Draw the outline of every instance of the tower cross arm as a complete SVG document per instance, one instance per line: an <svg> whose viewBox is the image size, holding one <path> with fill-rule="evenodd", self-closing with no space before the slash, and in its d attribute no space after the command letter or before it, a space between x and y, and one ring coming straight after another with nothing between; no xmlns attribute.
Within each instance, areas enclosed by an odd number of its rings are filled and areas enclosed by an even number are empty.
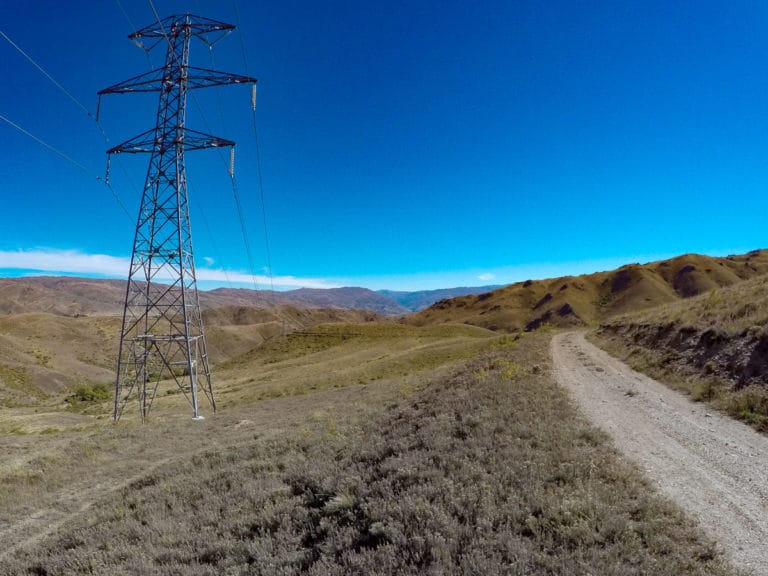
<svg viewBox="0 0 768 576"><path fill-rule="evenodd" d="M183 77L187 88L191 89L233 84L252 84L257 82L257 78L202 68L183 66L184 74L178 74L168 75L168 68L161 68L139 75L127 80L113 85L98 92L98 95L139 92L152 92L166 90L180 82Z"/></svg>
<svg viewBox="0 0 768 576"><path fill-rule="evenodd" d="M136 31L128 36L131 39L148 38L167 38L171 35L178 32L181 27L188 28L191 36L196 36L201 37L210 34L222 34L230 32L235 29L234 25L218 21L208 18L191 14L185 14L181 15L171 15Z"/></svg>
<svg viewBox="0 0 768 576"><path fill-rule="evenodd" d="M155 148L167 150L182 144L184 151L200 150L206 148L235 146L235 142L191 129L185 128L181 130L174 130L165 135L157 133L155 129L148 130L106 151L108 155L124 153L151 153Z"/></svg>

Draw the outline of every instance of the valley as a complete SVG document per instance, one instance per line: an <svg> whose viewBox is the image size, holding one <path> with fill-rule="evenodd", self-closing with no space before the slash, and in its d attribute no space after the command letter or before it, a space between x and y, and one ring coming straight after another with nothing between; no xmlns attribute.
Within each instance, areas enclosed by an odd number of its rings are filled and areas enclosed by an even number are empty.
<svg viewBox="0 0 768 576"><path fill-rule="evenodd" d="M111 390L119 321L109 303L114 284L85 281L68 290L37 288L28 302L19 291L0 292L10 313L0 317L0 567L0 574L124 573L143 574L247 574L257 565L262 574L349 574L383 568L387 574L470 573L583 574L736 574L745 567L761 574L755 546L735 546L760 537L753 525L744 532L713 528L714 501L743 502L745 519L762 482L752 473L741 496L708 488L684 475L716 464L693 463L674 473L624 443L618 426L604 420L606 401L652 423L665 412L652 406L639 414L633 404L664 394L639 389L641 377L611 372L616 361L587 350L581 335L561 329L586 328L604 345L665 350L673 346L636 335L656 333L652 319L675 318L681 331L721 326L721 339L760 338L753 326L760 322L763 251L722 259L691 256L582 277L530 282L439 302L410 316L344 308L248 305L250 294L205 296L204 314L219 411L202 404L204 421L193 421L185 398L163 382L148 419L141 423L136 406L130 403L120 421L113 424ZM738 447L747 437L725 425L716 438L732 447L723 455L763 450ZM540 317L566 305L578 313ZM691 404L710 428L717 421ZM579 375L576 388L563 371ZM660 436L660 447L680 444ZM749 464L761 469L762 455Z"/></svg>

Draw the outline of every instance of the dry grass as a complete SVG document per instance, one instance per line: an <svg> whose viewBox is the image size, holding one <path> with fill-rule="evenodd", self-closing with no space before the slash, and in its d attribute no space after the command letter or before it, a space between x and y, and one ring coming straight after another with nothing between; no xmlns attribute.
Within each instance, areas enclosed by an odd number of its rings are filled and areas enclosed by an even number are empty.
<svg viewBox="0 0 768 576"><path fill-rule="evenodd" d="M283 356L275 365L299 371L313 369L319 378L340 360L342 365L367 357L364 351L371 348L384 376L374 381L272 400L253 401L202 423L170 419L139 426L124 425L71 443L72 451L56 460L19 466L20 474L2 477L2 495L14 490L28 499L45 496L37 488L86 466L94 473L91 484L103 483L102 470L121 461L122 488L101 493L96 505L64 519L50 538L4 558L0 574L133 574L137 575L300 574L520 574L627 575L732 574L702 535L673 505L658 496L633 467L621 461L607 443L606 437L583 421L551 378L545 333L514 342L512 338L489 338L452 328L442 334L377 327L351 334L351 327L327 329L332 345L302 344L300 338L277 347ZM399 374L415 366L399 343L419 344L426 359L455 340L484 343L471 360L447 369L461 354L458 344L450 361L437 367L428 358L418 376ZM360 374L353 365L339 377L347 383ZM235 375L249 370L246 362L230 367ZM264 367L269 357L251 359ZM0 511L10 504L8 495L0 503ZM306 345L303 356L294 349Z"/></svg>
<svg viewBox="0 0 768 576"><path fill-rule="evenodd" d="M121 319L117 316L64 316L41 313L26 313L0 317L0 406L25 407L31 406L49 410L60 405L66 396L79 386L113 383ZM268 310L230 306L206 311L208 351L216 367L288 332L305 329L324 322L344 321L358 322L380 319L378 315L366 311L313 309L301 310L287 306Z"/></svg>
<svg viewBox="0 0 768 576"><path fill-rule="evenodd" d="M428 325L449 322L464 322L496 330L512 332L527 329L534 329L544 323L565 327L577 325L591 325L616 315L638 310L644 310L738 283L745 279L768 273L768 251L758 250L744 255L716 258L693 254L688 254L671 259L643 264L629 264L616 270L573 277L521 282L484 294L462 297L436 303L428 309L411 316L408 321L417 325Z"/></svg>
<svg viewBox="0 0 768 576"><path fill-rule="evenodd" d="M45 314L23 314L0 317L0 406L51 406L59 403L69 387L88 382L105 381L111 378L119 328L119 319L108 317L68 317Z"/></svg>
<svg viewBox="0 0 768 576"><path fill-rule="evenodd" d="M761 336L768 325L768 276L760 276L728 286L713 289L701 295L681 302L677 302L646 311L640 311L617 318L611 322L626 324L630 323L673 324L702 331L711 329L715 329L729 337L736 336L751 331L753 336Z"/></svg>

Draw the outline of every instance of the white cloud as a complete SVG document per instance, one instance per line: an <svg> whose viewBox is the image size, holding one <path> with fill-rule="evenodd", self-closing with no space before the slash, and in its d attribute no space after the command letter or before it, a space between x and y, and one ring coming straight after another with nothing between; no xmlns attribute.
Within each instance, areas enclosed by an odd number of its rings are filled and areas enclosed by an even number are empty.
<svg viewBox="0 0 768 576"><path fill-rule="evenodd" d="M496 276L496 275L492 273L487 272L478 275L477 278L482 281L488 281L493 280Z"/></svg>
<svg viewBox="0 0 768 576"><path fill-rule="evenodd" d="M0 269L60 274L78 274L108 277L125 278L130 267L130 259L101 254L87 254L74 250L37 249L33 250L0 251ZM196 279L213 287L218 287L236 284L252 287L254 283L261 287L273 285L277 288L333 288L339 286L323 279L311 278L300 278L290 275L270 277L266 275L253 275L238 271L202 267L196 269ZM157 279L166 281L170 275L161 271Z"/></svg>
<svg viewBox="0 0 768 576"><path fill-rule="evenodd" d="M0 269L12 269L59 273L84 274L125 277L130 265L130 259L100 254L86 254L73 250L37 249L36 250L0 251Z"/></svg>
<svg viewBox="0 0 768 576"><path fill-rule="evenodd" d="M311 288L335 288L339 286L322 279L310 278L298 278L290 275L269 277L265 275L253 275L241 272L220 269L200 268L196 268L196 276L198 280L216 284L220 286L232 283L248 285L247 287L252 287L254 282L262 288L273 284L277 287L284 288L296 288L300 287Z"/></svg>
<svg viewBox="0 0 768 576"><path fill-rule="evenodd" d="M215 262L214 258L206 256L204 256L203 259L204 263L205 261L206 266L212 266Z"/></svg>

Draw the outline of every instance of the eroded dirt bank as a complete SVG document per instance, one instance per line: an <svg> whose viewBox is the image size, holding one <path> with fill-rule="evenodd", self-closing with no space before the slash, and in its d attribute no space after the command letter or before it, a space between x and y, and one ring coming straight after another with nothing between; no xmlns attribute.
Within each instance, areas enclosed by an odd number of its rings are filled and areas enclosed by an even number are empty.
<svg viewBox="0 0 768 576"><path fill-rule="evenodd" d="M628 345L640 346L651 352L663 350L663 354L658 354L660 362L682 367L693 373L716 376L738 388L753 384L768 386L768 335L758 326L743 330L736 334L729 334L721 330L678 325L674 322L661 323L649 322L626 323L620 320L603 324L598 333L603 338L620 340Z"/></svg>

